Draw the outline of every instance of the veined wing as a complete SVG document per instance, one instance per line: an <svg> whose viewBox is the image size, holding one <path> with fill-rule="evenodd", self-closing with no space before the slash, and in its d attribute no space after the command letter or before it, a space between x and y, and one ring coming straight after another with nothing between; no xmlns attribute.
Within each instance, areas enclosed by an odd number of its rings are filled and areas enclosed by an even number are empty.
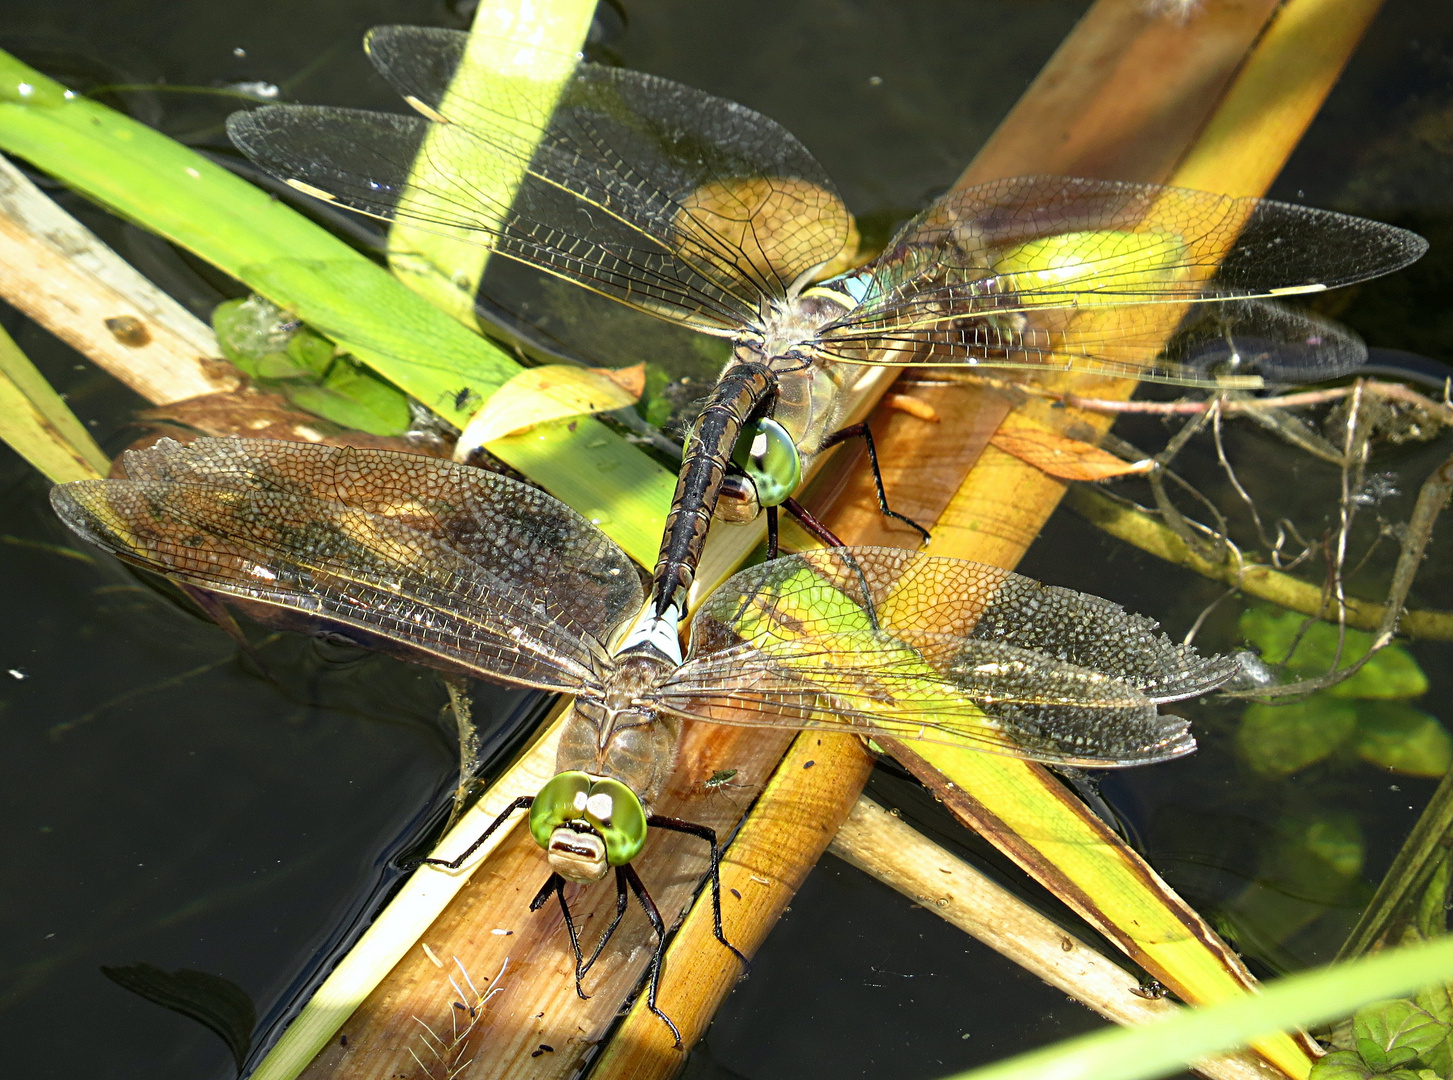
<svg viewBox="0 0 1453 1080"><path fill-rule="evenodd" d="M384 75L429 119L333 108L273 106L230 117L227 128L234 142L269 171L364 214L469 237L496 253L592 289L638 309L715 334L732 334L759 321L765 300L782 299L796 283L840 254L850 230L847 212L819 165L792 135L772 120L736 104L654 76L579 62L537 147L531 116L541 109L541 88L527 76L534 62L558 69L559 57L532 46L510 44L515 79L500 79L488 100L471 100L448 89L469 37L463 33L429 28L381 27L368 37L369 54ZM418 156L424 155L428 185L409 187ZM520 181L511 203L494 192L512 189Z"/></svg>
<svg viewBox="0 0 1453 1080"><path fill-rule="evenodd" d="M225 596L322 618L383 640L418 659L526 686L577 693L595 691L606 635L642 602L639 578L628 558L590 523L543 492L501 476L435 459L387 451L348 449L266 440L203 439L185 447L166 439L151 450L126 454L127 480L80 481L53 489L52 505L72 529L130 562Z"/></svg>
<svg viewBox="0 0 1453 1080"><path fill-rule="evenodd" d="M844 730L893 738L933 741L1044 761L1092 767L1134 765L1178 756L1195 748L1184 719L1159 713L1155 703L1208 692L1236 674L1234 661L1219 657L1204 658L1158 634L1154 623L1098 598L1056 588L990 566L889 548L847 548L803 553L749 569L729 580L706 601L693 620L691 652L686 663L659 692L658 705L686 715L727 723Z"/></svg>
<svg viewBox="0 0 1453 1080"><path fill-rule="evenodd" d="M1426 251L1426 241L1403 229L1315 208L1156 186L1055 177L1029 177L998 181L948 195L907 225L874 264L843 280L861 303L821 335L824 349L844 360L876 341L922 348L914 363L1000 363L1006 366L1065 366L1119 372L1138 360L1137 376L1206 383L1205 375L1188 370L1174 351L1159 363L1151 361L1180 321L1179 305L1314 292L1379 276L1409 265Z"/></svg>
<svg viewBox="0 0 1453 1080"><path fill-rule="evenodd" d="M1227 387L1320 382L1350 374L1366 363L1366 346L1358 336L1335 321L1267 299L1231 299L1190 305L1176 325L1166 304L1115 306L1085 312L1048 308L1025 317L973 317L932 328L862 331L834 330L821 347L823 352L843 362L964 368L1001 368L1040 371L1068 370L1190 386Z"/></svg>

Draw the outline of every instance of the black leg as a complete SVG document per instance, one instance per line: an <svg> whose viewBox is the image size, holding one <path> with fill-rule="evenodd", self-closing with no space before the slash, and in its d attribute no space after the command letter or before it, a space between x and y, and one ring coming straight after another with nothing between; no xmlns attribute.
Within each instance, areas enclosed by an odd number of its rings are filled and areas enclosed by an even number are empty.
<svg viewBox="0 0 1453 1080"><path fill-rule="evenodd" d="M777 559L779 548L779 526L777 506L770 506L766 508L767 524L767 560Z"/></svg>
<svg viewBox="0 0 1453 1080"><path fill-rule="evenodd" d="M626 864L621 869L632 891L637 897L658 937L658 943L650 965L647 1002L649 1010L667 1025L674 1037L676 1050L683 1049L680 1031L667 1015L657 1007L657 994L666 944L666 928L657 908L634 869Z"/></svg>
<svg viewBox="0 0 1453 1080"><path fill-rule="evenodd" d="M575 962L575 977L577 994L581 999L589 1000L581 986L583 955L574 921L564 894L565 879L558 873L553 873L531 902L529 910L533 912L537 911L547 903L552 893L557 896L569 937Z"/></svg>
<svg viewBox="0 0 1453 1080"><path fill-rule="evenodd" d="M169 578L169 582L173 584L201 609L204 615L211 619L234 640L243 654L253 663L266 679L274 683L280 682L248 640L233 616L216 594Z"/></svg>
<svg viewBox="0 0 1453 1080"><path fill-rule="evenodd" d="M451 869L457 869L517 810L531 808L535 796L522 796L515 799L462 854L451 860L428 858L421 860L421 864L439 865Z"/></svg>
<svg viewBox="0 0 1453 1080"><path fill-rule="evenodd" d="M648 827L656 827L699 837L707 842L710 848L710 884L713 904L714 934L717 940L737 956L745 968L751 968L748 959L725 938L722 926L720 870L720 850L715 831L709 827L668 817L653 815L647 818Z"/></svg>
<svg viewBox="0 0 1453 1080"><path fill-rule="evenodd" d="M589 960L585 962L579 973L581 977L590 970L617 929L625 913L628 903L627 883L621 867L617 867L616 872L617 900L615 916L598 941Z"/></svg>
<svg viewBox="0 0 1453 1080"><path fill-rule="evenodd" d="M929 532L919 524L910 518L891 509L888 503L873 438L868 423L863 421L843 429L826 438L819 449L825 450L850 438L862 437L865 443L876 490L880 510L884 515L903 522L921 534L925 542L931 538Z"/></svg>
<svg viewBox="0 0 1453 1080"><path fill-rule="evenodd" d="M804 529L826 546L839 548L847 546L822 523L795 499L788 497L782 505L802 525Z"/></svg>

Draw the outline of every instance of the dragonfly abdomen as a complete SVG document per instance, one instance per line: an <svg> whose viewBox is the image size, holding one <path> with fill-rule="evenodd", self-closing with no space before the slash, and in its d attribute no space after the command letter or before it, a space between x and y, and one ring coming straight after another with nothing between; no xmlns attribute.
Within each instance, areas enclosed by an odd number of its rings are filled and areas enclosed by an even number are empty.
<svg viewBox="0 0 1453 1080"><path fill-rule="evenodd" d="M683 612L734 448L744 426L773 391L777 377L764 362L754 358L735 361L722 376L691 431L653 577L652 606L658 619L670 611Z"/></svg>

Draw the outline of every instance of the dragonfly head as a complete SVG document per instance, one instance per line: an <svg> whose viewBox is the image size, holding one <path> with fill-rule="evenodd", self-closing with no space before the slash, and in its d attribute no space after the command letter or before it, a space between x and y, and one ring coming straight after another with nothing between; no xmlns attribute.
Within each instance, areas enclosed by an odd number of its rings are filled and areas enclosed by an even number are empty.
<svg viewBox="0 0 1453 1080"><path fill-rule="evenodd" d="M585 884L601 880L612 866L627 865L641 850L647 835L646 814L640 799L625 785L613 779L596 777L581 771L566 771L546 782L531 806L529 824L533 838L545 850L551 867L567 880Z"/></svg>
<svg viewBox="0 0 1453 1080"><path fill-rule="evenodd" d="M733 451L732 460L738 471L729 474L723 482L715 512L719 519L737 523L754 521L764 507L780 506L800 485L803 475L803 459L792 437L784 427L769 417L762 417L744 430Z"/></svg>

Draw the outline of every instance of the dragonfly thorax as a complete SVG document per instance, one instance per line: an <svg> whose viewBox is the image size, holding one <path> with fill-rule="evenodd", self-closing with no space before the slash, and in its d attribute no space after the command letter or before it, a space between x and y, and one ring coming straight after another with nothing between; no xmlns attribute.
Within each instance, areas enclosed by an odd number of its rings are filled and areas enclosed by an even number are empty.
<svg viewBox="0 0 1453 1080"><path fill-rule="evenodd" d="M790 297L784 301L775 301L764 311L760 330L761 338L760 348L763 355L774 367L780 367L782 358L801 356L806 364L821 328L842 316L849 308L838 299L837 294L827 290L816 289L807 294Z"/></svg>
<svg viewBox="0 0 1453 1080"><path fill-rule="evenodd" d="M630 788L643 803L649 804L673 771L679 725L674 718L660 714L651 703L652 693L675 669L675 665L648 651L620 653L617 666L608 674L601 697L577 699L572 716L563 729L557 751L557 768L563 773L571 771L612 779Z"/></svg>

